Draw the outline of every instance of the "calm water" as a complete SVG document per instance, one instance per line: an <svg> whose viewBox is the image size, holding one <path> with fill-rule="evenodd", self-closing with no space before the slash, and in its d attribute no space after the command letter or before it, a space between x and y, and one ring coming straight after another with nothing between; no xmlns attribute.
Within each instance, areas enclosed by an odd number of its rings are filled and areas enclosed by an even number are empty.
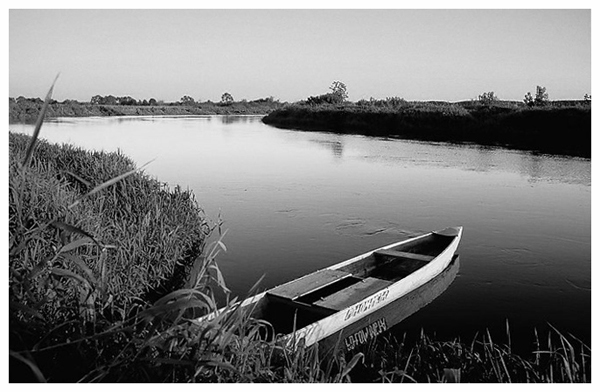
<svg viewBox="0 0 600 392"><path fill-rule="evenodd" d="M160 180L192 189L209 217L216 221L220 212L228 232L224 240L228 250L218 259L227 283L234 292L242 296L264 273L263 287L268 288L304 274L405 237L449 226L464 225L464 236L459 248L460 270L452 285L437 299L394 329L394 333L417 333L421 328L442 338L460 336L470 342L475 332L489 328L501 341L508 318L514 344L533 342L533 329L546 330L547 322L588 342L591 334L591 164L589 160L539 155L515 151L334 134L275 129L261 123L260 117L210 117L64 119L46 124L41 135L53 142L67 142L90 149L121 150L141 165L156 158L146 171ZM11 125L10 130L31 133L32 126Z"/></svg>

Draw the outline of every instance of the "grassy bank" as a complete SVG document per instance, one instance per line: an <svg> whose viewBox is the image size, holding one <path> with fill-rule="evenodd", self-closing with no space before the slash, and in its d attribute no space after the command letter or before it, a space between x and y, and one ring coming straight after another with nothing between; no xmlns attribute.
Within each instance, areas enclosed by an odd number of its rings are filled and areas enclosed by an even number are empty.
<svg viewBox="0 0 600 392"><path fill-rule="evenodd" d="M83 103L68 101L62 103L56 102L49 104L47 114L48 118L65 117L116 116L137 116L185 115L260 115L268 113L284 105L276 101L256 100L258 101L240 101L225 105L217 103L205 102L183 105L178 103L149 105L108 105ZM36 98L30 99L22 98L17 100L9 98L9 123L35 123L44 101Z"/></svg>
<svg viewBox="0 0 600 392"><path fill-rule="evenodd" d="M355 103L310 105L306 104L294 104L271 112L262 120L268 124L279 127L306 130L323 130L341 133L352 133L376 136L388 136L418 140L452 142L461 143L466 142L489 146L498 146L535 151L543 153L562 154L591 158L591 104L580 102L558 102L539 107L531 107L514 102L497 102L486 104L475 102L450 103L444 102L408 102L400 100L387 104L383 101Z"/></svg>
<svg viewBox="0 0 600 392"><path fill-rule="evenodd" d="M172 189L138 171L130 159L118 153L90 152L70 146L60 146L39 142L29 164L22 165L31 140L28 136L10 133L9 138L9 251L10 349L18 351L30 349L42 341L48 343L79 338L108 328L115 323L122 322L138 307L183 286L194 261L201 253L211 229L207 220L191 193L178 188ZM49 373L56 373L59 380L65 370L75 375L98 359L87 356L88 350L65 349L42 361L52 369L44 369ZM94 192L99 186L125 173L132 174L100 192Z"/></svg>

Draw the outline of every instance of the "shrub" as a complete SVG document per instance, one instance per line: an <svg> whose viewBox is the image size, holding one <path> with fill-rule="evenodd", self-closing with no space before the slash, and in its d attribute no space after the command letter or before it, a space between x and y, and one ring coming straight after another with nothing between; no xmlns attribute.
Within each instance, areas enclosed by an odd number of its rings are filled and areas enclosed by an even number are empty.
<svg viewBox="0 0 600 392"><path fill-rule="evenodd" d="M310 105L334 104L339 104L343 103L343 98L339 95L331 93L327 93L322 95L316 96L312 96L307 99L306 103Z"/></svg>
<svg viewBox="0 0 600 392"><path fill-rule="evenodd" d="M535 107L546 106L549 102L548 93L546 92L546 88L541 86L536 86L536 93L535 98L528 91L524 99L525 104L530 107L537 106Z"/></svg>
<svg viewBox="0 0 600 392"><path fill-rule="evenodd" d="M486 92L481 95L479 95L478 100L481 103L485 105L489 105L498 101L498 97L494 95L494 94L493 90L492 92Z"/></svg>
<svg viewBox="0 0 600 392"><path fill-rule="evenodd" d="M334 81L330 87L331 93L332 94L338 97L337 98L337 99L340 103L345 101L348 97L347 89L346 85L342 82L338 81Z"/></svg>
<svg viewBox="0 0 600 392"><path fill-rule="evenodd" d="M231 105L234 101L234 100L231 94L227 92L225 92L221 97L221 104L227 106Z"/></svg>

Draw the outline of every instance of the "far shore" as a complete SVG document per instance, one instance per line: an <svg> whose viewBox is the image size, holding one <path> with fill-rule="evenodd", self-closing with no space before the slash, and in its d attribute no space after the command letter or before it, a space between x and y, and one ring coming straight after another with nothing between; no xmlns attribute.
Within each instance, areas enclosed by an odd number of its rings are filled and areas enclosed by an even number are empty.
<svg viewBox="0 0 600 392"><path fill-rule="evenodd" d="M192 105L171 104L153 105L110 105L83 103L51 103L46 114L46 118L71 117L95 117L118 116L170 116L193 115L265 115L283 105L277 102L246 102L242 101L224 105L216 103L203 103ZM9 123L35 123L42 106L43 102L37 99L26 99L18 101L9 101Z"/></svg>
<svg viewBox="0 0 600 392"><path fill-rule="evenodd" d="M359 105L355 104L321 105L294 104L272 112L262 119L264 123L281 128L309 131L328 131L343 134L349 134L440 142L467 143L532 151L539 153L591 158L591 102L575 101L551 102L546 105L529 107L522 103L503 101L486 104L474 101L457 103L437 102L403 102L394 106Z"/></svg>
<svg viewBox="0 0 600 392"><path fill-rule="evenodd" d="M540 107L528 107L521 102L501 101L486 104L476 101L456 102L409 102L402 100L393 105L386 101L311 105L304 102L290 104L266 99L254 101L241 101L228 103L198 102L191 104L174 103L150 105L113 105L82 103L76 101L54 102L50 104L46 114L47 118L72 117L139 116L228 115L264 115L263 122L276 127L309 131L326 131L339 133L429 141L478 144L484 146L498 146L542 153L591 158L591 101L554 101ZM10 98L9 103L9 123L34 123L44 103L38 98Z"/></svg>

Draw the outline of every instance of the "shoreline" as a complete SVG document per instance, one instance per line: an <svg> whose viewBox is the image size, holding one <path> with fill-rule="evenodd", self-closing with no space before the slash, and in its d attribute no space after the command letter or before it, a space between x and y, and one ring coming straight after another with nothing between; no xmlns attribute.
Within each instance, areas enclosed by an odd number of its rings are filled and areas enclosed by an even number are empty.
<svg viewBox="0 0 600 392"><path fill-rule="evenodd" d="M221 115L265 115L283 105L278 103L236 102L230 105L222 105L211 103L203 103L195 105L183 105L175 104L148 106L126 105L107 105L84 103L53 103L49 105L46 115L46 119L55 118L102 117L137 116L198 116ZM23 123L28 124L35 123L42 106L42 102L34 101L25 99L18 102L9 101L9 124Z"/></svg>
<svg viewBox="0 0 600 392"><path fill-rule="evenodd" d="M270 112L263 119L264 123L278 128L308 131L325 131L343 134L359 134L369 136L390 137L413 140L467 144L523 150L539 153L586 158L591 158L591 105L534 107L508 106L504 103L490 106L466 103L460 104L435 103L423 104L410 103L402 107L392 108L361 107L353 104L316 106L297 104Z"/></svg>

